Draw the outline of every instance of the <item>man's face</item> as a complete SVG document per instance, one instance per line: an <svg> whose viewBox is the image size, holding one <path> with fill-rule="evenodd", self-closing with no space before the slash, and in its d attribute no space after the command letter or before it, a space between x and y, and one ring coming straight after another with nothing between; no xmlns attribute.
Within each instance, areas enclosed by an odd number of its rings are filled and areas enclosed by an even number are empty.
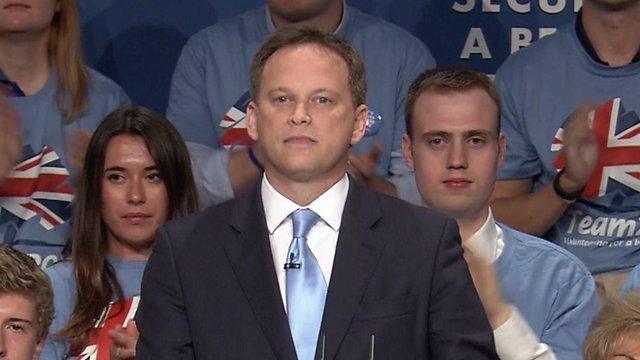
<svg viewBox="0 0 640 360"><path fill-rule="evenodd" d="M275 52L266 63L262 73L260 89L256 99L249 104L247 111L249 135L258 142L264 152L265 168L271 182L274 178L292 180L297 182L338 178L346 173L349 145L357 143L363 136L367 109L365 105L355 107L348 83L348 72L346 62L337 55L330 51L313 44L302 44L283 48Z"/></svg>
<svg viewBox="0 0 640 360"><path fill-rule="evenodd" d="M33 360L38 359L45 339L38 341L38 327L36 303L31 299L19 293L6 293L0 295L0 321L1 325L0 336L0 359L23 360Z"/></svg>
<svg viewBox="0 0 640 360"><path fill-rule="evenodd" d="M631 360L640 359L640 333L628 333L622 336L616 343L612 351L611 350L612 356L607 360Z"/></svg>
<svg viewBox="0 0 640 360"><path fill-rule="evenodd" d="M636 4L640 3L640 0L587 0L585 1L590 2L597 5L602 5L607 7L611 7L616 9L620 9L625 8L634 4Z"/></svg>
<svg viewBox="0 0 640 360"><path fill-rule="evenodd" d="M290 22L299 22L307 20L317 16L327 9L332 2L343 0L268 0L267 2L271 12L285 19Z"/></svg>
<svg viewBox="0 0 640 360"><path fill-rule="evenodd" d="M505 143L502 135L498 136L497 123L497 107L488 94L479 87L459 92L440 92L428 91L419 96L412 110L413 118L412 126L413 132L412 139L405 134L403 138L403 151L407 165L415 170L416 181L423 200L426 205L444 212L458 219L474 217L486 207L494 187L497 167L503 156Z"/></svg>

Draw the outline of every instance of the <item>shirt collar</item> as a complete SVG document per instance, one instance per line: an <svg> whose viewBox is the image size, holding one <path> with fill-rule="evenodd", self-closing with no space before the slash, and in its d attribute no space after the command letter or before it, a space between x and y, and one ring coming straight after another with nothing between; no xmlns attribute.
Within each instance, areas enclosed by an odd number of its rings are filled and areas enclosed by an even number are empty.
<svg viewBox="0 0 640 360"><path fill-rule="evenodd" d="M587 35L582 22L582 10L580 10L577 15L575 23L575 29L577 37L579 41L589 56L596 62L603 65L609 66L609 64L605 61L600 58L594 48ZM631 62L632 63L640 62L640 49Z"/></svg>
<svg viewBox="0 0 640 360"><path fill-rule="evenodd" d="M340 22L337 27L332 34L341 34L345 23L346 23L348 15L346 3L343 0L342 13L342 17ZM273 33L277 30L272 20L271 15L270 9L268 5L265 5L265 18L267 26L269 33Z"/></svg>
<svg viewBox="0 0 640 360"><path fill-rule="evenodd" d="M4 87L6 91L8 96L13 97L24 97L25 95L23 91L19 86L17 83L13 82L7 78L1 68L0 70L0 86Z"/></svg>
<svg viewBox="0 0 640 360"><path fill-rule="evenodd" d="M479 257L492 264L500 255L504 246L504 241L502 229L496 224L490 208L489 209L487 219L480 229L465 241L465 245Z"/></svg>
<svg viewBox="0 0 640 360"><path fill-rule="evenodd" d="M261 186L261 192L268 231L271 235L292 212L299 208L309 208L319 215L322 220L335 231L339 230L341 223L342 215L349 187L349 181L346 173L343 178L327 190L307 206L301 206L292 201L281 194L270 184L266 176L263 176Z"/></svg>

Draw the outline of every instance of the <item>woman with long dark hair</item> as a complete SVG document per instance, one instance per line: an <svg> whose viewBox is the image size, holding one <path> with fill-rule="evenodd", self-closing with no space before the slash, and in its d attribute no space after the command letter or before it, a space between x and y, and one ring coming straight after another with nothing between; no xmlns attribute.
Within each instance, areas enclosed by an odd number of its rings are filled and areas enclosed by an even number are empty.
<svg viewBox="0 0 640 360"><path fill-rule="evenodd" d="M187 150L179 133L163 116L143 107L130 107L117 110L107 117L92 136L86 154L86 163L80 178L73 211L70 258L54 265L46 270L51 279L54 290L55 319L51 327L51 335L41 356L45 360L92 354L97 352L99 360L111 353L112 358L130 358L134 354L136 335L135 324L131 322L137 305L142 273L153 247L155 232L165 221L186 215L197 210L197 197Z"/></svg>
<svg viewBox="0 0 640 360"><path fill-rule="evenodd" d="M0 241L28 253L45 265L56 261L69 233L69 227L64 225L70 214L70 203L73 197L72 174L80 168L84 147L73 145L86 143L75 139L83 139L82 134L92 133L103 118L129 100L123 90L112 81L85 65L82 57L80 24L76 0L0 0L0 93L8 97L8 102L18 115L19 127L12 124L13 132L20 137L21 145L10 149L0 145L0 151L16 153L9 157L14 173L8 173L3 165L0 176L0 193L4 200L0 220ZM0 123L7 124L7 119L1 119ZM7 154L0 154L1 159Z"/></svg>

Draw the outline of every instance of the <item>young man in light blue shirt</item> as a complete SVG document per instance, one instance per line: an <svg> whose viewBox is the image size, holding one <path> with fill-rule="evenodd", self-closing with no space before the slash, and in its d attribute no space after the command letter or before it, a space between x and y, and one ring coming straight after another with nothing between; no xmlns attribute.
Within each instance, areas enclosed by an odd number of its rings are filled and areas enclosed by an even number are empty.
<svg viewBox="0 0 640 360"><path fill-rule="evenodd" d="M493 328L497 352L501 359L581 359L582 344L587 334L591 319L597 311L594 282L587 269L579 260L565 250L546 241L521 233L494 221L489 204L489 199L494 187L497 169L504 156L506 139L499 131L499 94L489 78L472 70L452 68L427 71L416 79L409 90L406 107L407 133L403 138L404 155L409 167L415 170L417 185L425 205L455 218L458 224L466 259L489 321Z"/></svg>

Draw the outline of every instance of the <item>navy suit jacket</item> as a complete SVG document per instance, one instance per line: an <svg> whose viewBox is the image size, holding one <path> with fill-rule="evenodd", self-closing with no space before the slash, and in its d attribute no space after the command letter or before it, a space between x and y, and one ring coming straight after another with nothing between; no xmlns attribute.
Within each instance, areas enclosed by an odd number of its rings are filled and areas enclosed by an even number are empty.
<svg viewBox="0 0 640 360"><path fill-rule="evenodd" d="M373 192L350 179L350 187L343 215L315 359L371 359L373 347L373 359L496 359L492 334L463 258L457 226L454 221L430 210ZM140 333L137 351L137 359L270 359L295 360L296 355L274 268L259 186L255 192L172 222L158 231L155 248L144 274L140 306L136 318Z"/></svg>

